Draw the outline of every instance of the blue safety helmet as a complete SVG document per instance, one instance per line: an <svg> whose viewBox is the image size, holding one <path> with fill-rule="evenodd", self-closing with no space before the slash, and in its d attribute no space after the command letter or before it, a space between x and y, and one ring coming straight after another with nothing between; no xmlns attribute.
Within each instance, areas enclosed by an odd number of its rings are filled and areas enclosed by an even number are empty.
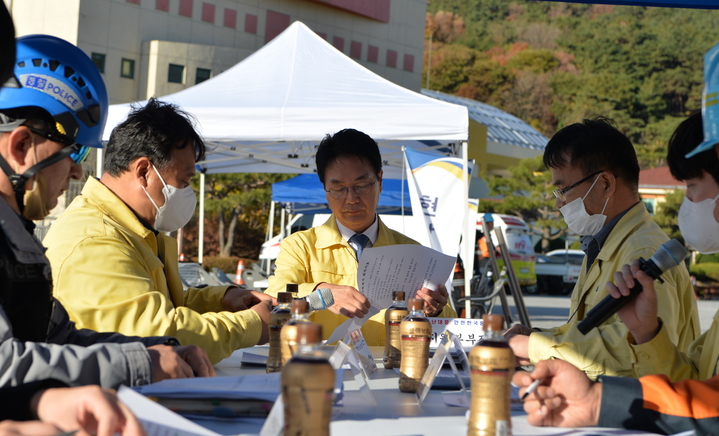
<svg viewBox="0 0 719 436"><path fill-rule="evenodd" d="M15 77L6 82L0 93L0 110L27 107L38 107L49 113L57 124L57 132L66 137L69 143L79 144L86 155L88 147L102 148L101 138L107 117L108 105L108 97L104 82L96 66L86 54L76 46L62 39L48 35L29 35L17 39L17 53L14 71ZM26 120L16 120L18 125Z"/></svg>

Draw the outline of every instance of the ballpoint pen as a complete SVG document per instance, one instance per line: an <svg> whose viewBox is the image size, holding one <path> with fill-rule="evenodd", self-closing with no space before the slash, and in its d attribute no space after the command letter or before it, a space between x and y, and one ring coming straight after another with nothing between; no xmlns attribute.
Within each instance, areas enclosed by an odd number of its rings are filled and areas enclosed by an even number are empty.
<svg viewBox="0 0 719 436"><path fill-rule="evenodd" d="M521 400L524 401L528 395L529 395L534 392L539 385L540 385L543 380L541 379L535 379L529 386L523 395L522 394Z"/></svg>

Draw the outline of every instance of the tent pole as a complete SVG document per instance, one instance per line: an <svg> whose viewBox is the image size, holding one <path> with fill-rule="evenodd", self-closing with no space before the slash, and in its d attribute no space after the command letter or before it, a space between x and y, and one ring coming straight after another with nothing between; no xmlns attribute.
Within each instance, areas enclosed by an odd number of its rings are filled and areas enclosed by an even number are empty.
<svg viewBox="0 0 719 436"><path fill-rule="evenodd" d="M275 207L275 201L271 200L270 207L270 212L268 225L266 241L269 241L273 236L274 223ZM271 270L271 259L266 259L265 272L269 277Z"/></svg>
<svg viewBox="0 0 719 436"><path fill-rule="evenodd" d="M200 182L199 221L199 228L198 251L198 263L202 264L203 260L204 244L204 220L205 186L205 173L201 171L200 176Z"/></svg>
<svg viewBox="0 0 719 436"><path fill-rule="evenodd" d="M470 226L466 224L469 217L469 206L468 202L469 194L468 159L467 141L462 141L462 148L463 171L464 185L464 203L463 207L464 211L464 234L463 238L465 242L464 246L465 250L463 256L465 260L464 264L465 268L464 275L465 307L465 318L471 318L471 302L469 298L471 294L470 283L473 274L474 246L474 239L476 231L470 232Z"/></svg>
<svg viewBox="0 0 719 436"><path fill-rule="evenodd" d="M406 146L403 145L401 148L402 150L402 156L403 162L401 174L402 174L401 181L402 181L400 186L401 192L401 203L400 208L401 212L403 229L403 233L406 233L405 228L405 221L406 221L405 217L404 200L405 202L404 194L404 190L405 182L407 178L406 172L408 168L408 164L406 158Z"/></svg>

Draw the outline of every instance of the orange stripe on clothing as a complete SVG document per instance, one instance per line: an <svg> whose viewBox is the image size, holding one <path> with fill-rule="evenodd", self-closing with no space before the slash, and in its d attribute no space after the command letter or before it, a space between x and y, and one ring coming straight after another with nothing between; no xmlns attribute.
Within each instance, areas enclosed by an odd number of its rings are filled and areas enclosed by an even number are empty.
<svg viewBox="0 0 719 436"><path fill-rule="evenodd" d="M719 376L704 381L688 380L673 383L664 375L651 375L639 379L643 390L644 405L646 409L657 411L661 414L699 419L719 417Z"/></svg>

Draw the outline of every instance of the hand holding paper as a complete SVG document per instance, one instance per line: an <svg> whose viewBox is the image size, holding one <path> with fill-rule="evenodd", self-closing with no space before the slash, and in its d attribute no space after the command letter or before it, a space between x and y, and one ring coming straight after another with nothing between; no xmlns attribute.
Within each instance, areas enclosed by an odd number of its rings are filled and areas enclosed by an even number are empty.
<svg viewBox="0 0 719 436"><path fill-rule="evenodd" d="M408 298L422 298L431 301L432 312L439 306L448 302L447 292L442 284L446 282L453 268L456 259L429 248L418 245L393 245L365 249L359 263L357 276L359 291L371 304L369 311L363 318L351 318L335 329L327 342L331 343L344 338L347 333L360 327L371 317L392 303L392 291L404 291Z"/></svg>

